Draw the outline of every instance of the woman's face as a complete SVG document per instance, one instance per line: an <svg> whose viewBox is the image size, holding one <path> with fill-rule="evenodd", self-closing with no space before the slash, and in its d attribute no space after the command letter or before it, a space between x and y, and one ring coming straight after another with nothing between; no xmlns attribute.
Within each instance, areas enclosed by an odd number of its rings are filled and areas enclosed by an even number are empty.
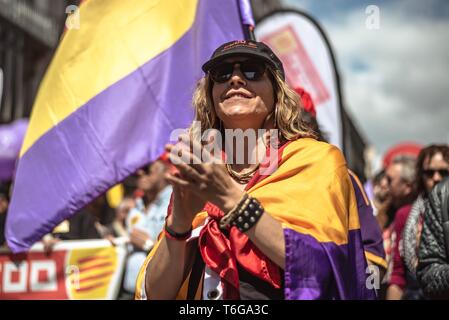
<svg viewBox="0 0 449 320"><path fill-rule="evenodd" d="M250 128L258 129L263 127L265 119L271 114L274 108L274 95L273 86L268 74L268 67L260 79L256 80L248 80L241 71L239 62L247 61L251 59L247 57L235 57L224 60L224 63L234 63L234 70L232 76L226 81L222 83L212 81L212 97L215 110L218 117L222 120L224 127L233 129L240 128L244 130Z"/></svg>
<svg viewBox="0 0 449 320"><path fill-rule="evenodd" d="M443 180L444 172L446 172L446 176L449 169L449 163L444 160L442 153L435 153L430 160L428 156L423 163L423 176L425 188L427 193L430 193L433 187L438 183ZM442 171L443 175L440 173Z"/></svg>

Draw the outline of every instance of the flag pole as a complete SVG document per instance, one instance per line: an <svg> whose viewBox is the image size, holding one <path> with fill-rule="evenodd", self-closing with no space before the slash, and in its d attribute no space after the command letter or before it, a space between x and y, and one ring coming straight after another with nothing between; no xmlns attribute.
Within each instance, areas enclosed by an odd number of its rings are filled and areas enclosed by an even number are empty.
<svg viewBox="0 0 449 320"><path fill-rule="evenodd" d="M248 29L248 39L251 40L256 41L254 30L254 26L252 25L247 25Z"/></svg>
<svg viewBox="0 0 449 320"><path fill-rule="evenodd" d="M238 2L238 6L243 28L244 35L246 39L255 41L256 40L254 32L254 28L255 24L252 12L251 5L249 0L237 0Z"/></svg>

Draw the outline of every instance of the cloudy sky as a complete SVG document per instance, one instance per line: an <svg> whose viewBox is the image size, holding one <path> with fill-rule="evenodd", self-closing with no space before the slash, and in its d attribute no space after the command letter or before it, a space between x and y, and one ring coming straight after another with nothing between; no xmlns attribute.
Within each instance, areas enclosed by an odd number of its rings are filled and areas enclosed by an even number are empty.
<svg viewBox="0 0 449 320"><path fill-rule="evenodd" d="M398 0L380 1L348 0L284 0L284 4L304 10L316 18L324 28L334 48L342 81L344 99L346 108L356 123L366 140L375 147L379 158L390 147L399 142L410 141L426 144L433 143L449 143L449 1L441 0ZM368 29L365 22L369 16L365 11L369 5L376 5L379 9L379 29Z"/></svg>

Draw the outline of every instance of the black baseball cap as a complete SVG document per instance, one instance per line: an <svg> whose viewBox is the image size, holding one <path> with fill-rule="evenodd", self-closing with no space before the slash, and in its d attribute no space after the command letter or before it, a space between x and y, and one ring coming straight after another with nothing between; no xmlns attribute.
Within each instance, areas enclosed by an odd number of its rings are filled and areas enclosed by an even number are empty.
<svg viewBox="0 0 449 320"><path fill-rule="evenodd" d="M248 56L262 59L275 70L280 71L282 79L285 80L285 75L282 63L278 57L274 53L265 43L249 40L237 40L229 42L223 44L214 51L210 59L202 66L202 70L206 73L212 68L224 59L234 56Z"/></svg>

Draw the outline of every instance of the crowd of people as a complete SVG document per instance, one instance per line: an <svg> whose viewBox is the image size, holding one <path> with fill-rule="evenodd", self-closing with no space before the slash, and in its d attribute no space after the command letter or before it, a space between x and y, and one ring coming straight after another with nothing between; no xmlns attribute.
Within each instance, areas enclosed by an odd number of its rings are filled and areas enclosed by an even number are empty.
<svg viewBox="0 0 449 320"><path fill-rule="evenodd" d="M188 140L193 134L194 127L177 143L166 146L169 161L160 159L142 168L124 182L125 194L119 205L112 210L105 195L99 197L42 239L46 251L50 252L59 241L81 239L109 239L113 245L116 237L127 237L129 241L127 261L122 283L121 297L143 299L416 299L449 298L449 221L448 214L449 174L449 145L428 145L417 156L398 155L371 179L373 194L367 193L358 177L348 169L341 151L326 142L320 131L310 96L300 88L293 90L286 85L283 64L265 44L252 41L238 41L222 44L203 67L206 76L198 83L193 99L196 116L202 131L213 130L224 134L226 129L278 129L276 140L264 130L255 146L244 145L252 156L261 151L266 155L262 163L252 163L247 156L240 163L236 161L236 142L230 142L231 153L222 152L218 157L196 141ZM7 186L2 185L0 191L0 246L5 244L3 232L10 192ZM274 144L278 158L275 167L267 169L264 164ZM367 284L367 270L375 270L378 285ZM196 159L195 146L201 150L200 154L215 161ZM182 150L184 161L176 162L173 157Z"/></svg>
<svg viewBox="0 0 449 320"><path fill-rule="evenodd" d="M449 145L429 145L421 150L417 157L406 155L398 156L383 170L376 175L373 180L374 190L373 206L375 215L380 227L383 231L383 238L388 268L386 275L383 279L383 288L382 295L387 299L422 299L442 297L449 298L449 264L443 230L443 204L448 198L447 189L442 188L444 178L449 176ZM438 183L442 183L440 187L434 188Z"/></svg>

